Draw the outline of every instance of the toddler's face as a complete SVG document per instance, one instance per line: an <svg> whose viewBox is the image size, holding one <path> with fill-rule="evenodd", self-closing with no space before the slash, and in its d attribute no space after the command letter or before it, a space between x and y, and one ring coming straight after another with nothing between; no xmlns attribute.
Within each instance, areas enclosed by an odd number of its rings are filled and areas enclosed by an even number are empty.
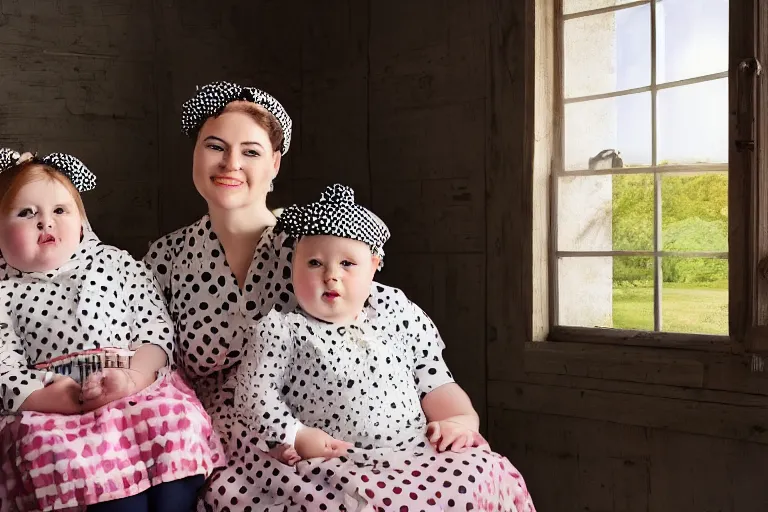
<svg viewBox="0 0 768 512"><path fill-rule="evenodd" d="M359 315L370 293L371 284L380 260L373 255L369 246L363 242L334 236L309 236L301 239L297 245L293 263L293 286L298 302L306 312L319 319L334 323L349 323Z"/></svg>
<svg viewBox="0 0 768 512"><path fill-rule="evenodd" d="M82 225L82 219L76 203L69 191L60 183L52 179L43 178L31 182L22 187L13 201L9 212L0 214L0 250L7 263L19 270L27 272L43 272L53 270L64 264L75 253L80 242Z"/></svg>

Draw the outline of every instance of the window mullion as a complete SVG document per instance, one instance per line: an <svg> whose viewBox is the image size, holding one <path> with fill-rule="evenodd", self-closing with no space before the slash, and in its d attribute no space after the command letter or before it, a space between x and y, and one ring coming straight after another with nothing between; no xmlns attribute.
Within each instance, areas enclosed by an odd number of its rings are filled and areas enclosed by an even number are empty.
<svg viewBox="0 0 768 512"><path fill-rule="evenodd" d="M662 245L661 241L662 227L662 211L661 178L660 173L654 173L654 236L653 240L654 260L654 290L653 297L654 319L654 331L658 332L662 330L661 288L663 280L661 259L659 255ZM651 79L651 127L652 135L651 139L652 149L651 162L652 166L657 166L657 98L656 53L656 1L653 0L650 5L650 13L651 47L650 51Z"/></svg>

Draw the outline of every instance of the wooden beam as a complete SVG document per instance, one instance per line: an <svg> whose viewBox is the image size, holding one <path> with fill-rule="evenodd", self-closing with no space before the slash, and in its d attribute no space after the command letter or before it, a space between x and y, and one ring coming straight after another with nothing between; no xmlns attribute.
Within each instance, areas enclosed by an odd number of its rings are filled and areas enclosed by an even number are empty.
<svg viewBox="0 0 768 512"><path fill-rule="evenodd" d="M489 407L499 407L504 409L588 419L724 438L768 444L768 409L762 408L717 404L688 400L653 397L619 392L602 391L518 382L508 382L491 380L488 387Z"/></svg>

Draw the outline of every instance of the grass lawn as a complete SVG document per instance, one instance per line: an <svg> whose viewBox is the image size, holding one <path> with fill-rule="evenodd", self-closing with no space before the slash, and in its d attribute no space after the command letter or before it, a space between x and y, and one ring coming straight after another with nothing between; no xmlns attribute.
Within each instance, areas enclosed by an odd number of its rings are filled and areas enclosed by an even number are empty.
<svg viewBox="0 0 768 512"><path fill-rule="evenodd" d="M718 287L706 287L673 283L664 283L662 287L662 330L672 332L715 334L728 335L728 293L727 284L721 282ZM653 287L615 287L613 293L613 327L623 329L653 330Z"/></svg>

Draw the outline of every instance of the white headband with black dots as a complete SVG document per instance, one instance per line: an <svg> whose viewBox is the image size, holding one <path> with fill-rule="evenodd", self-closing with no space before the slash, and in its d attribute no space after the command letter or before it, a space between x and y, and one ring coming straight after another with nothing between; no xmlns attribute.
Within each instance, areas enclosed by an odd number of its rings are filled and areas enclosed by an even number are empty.
<svg viewBox="0 0 768 512"><path fill-rule="evenodd" d="M294 205L285 209L278 219L275 232L283 232L292 237L299 238L303 236L328 235L361 241L370 246L373 254L380 258L379 268L383 267L384 245L391 233L381 219L366 208L354 202L354 191L349 187L337 183L326 188L319 201L302 206Z"/></svg>
<svg viewBox="0 0 768 512"><path fill-rule="evenodd" d="M219 115L229 103L236 101L247 101L261 106L274 116L281 126L283 133L283 140L282 147L278 148L283 155L288 151L291 141L292 121L283 106L271 95L259 89L252 87L245 87L227 82L219 81L198 88L195 96L185 102L182 106L182 130L186 135L193 137L205 121L211 117Z"/></svg>
<svg viewBox="0 0 768 512"><path fill-rule="evenodd" d="M96 184L96 177L80 160L73 156L62 153L52 153L41 158L36 156L32 157L31 161L49 166L65 175L73 184L78 191L82 193L94 189ZM8 148L0 148L0 172L6 171L22 162L20 153Z"/></svg>

